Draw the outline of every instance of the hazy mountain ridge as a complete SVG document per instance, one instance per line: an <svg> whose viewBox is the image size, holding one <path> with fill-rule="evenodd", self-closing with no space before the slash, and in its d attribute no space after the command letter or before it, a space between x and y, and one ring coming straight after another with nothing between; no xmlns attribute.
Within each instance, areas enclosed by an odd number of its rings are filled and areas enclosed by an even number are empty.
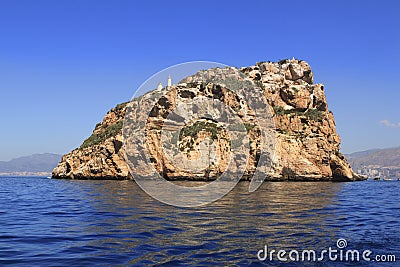
<svg viewBox="0 0 400 267"><path fill-rule="evenodd" d="M383 179L400 179L400 147L396 147L398 148L375 149L353 153L346 156L354 171L359 174L372 178Z"/></svg>
<svg viewBox="0 0 400 267"><path fill-rule="evenodd" d="M379 149L374 149L365 151L357 152L351 154L345 155L354 169L359 168L363 166L370 166L377 165L381 167L392 167L396 166L400 168L400 147L395 148Z"/></svg>
<svg viewBox="0 0 400 267"><path fill-rule="evenodd" d="M25 156L13 159L9 161L0 161L0 175L32 175L36 173L41 175L44 174L51 173L52 169L57 165L61 158L61 155L57 154L49 153L44 153L42 154L34 154L29 156Z"/></svg>

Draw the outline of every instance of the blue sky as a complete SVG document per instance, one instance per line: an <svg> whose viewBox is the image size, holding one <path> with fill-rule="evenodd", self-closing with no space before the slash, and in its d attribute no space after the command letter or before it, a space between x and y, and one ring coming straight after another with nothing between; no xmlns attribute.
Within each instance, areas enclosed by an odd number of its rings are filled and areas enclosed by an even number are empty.
<svg viewBox="0 0 400 267"><path fill-rule="evenodd" d="M0 134L0 160L7 160L19 156L44 152L65 153L80 145L108 110L118 103L129 100L140 84L155 73L171 65L194 60L208 60L235 66L253 65L256 61L275 60L294 57L308 61L311 65L317 82L324 82L330 107L336 118L337 128L342 140L342 151L347 153L372 148L399 146L400 123L399 108L400 90L397 80L400 74L400 36L399 1L136 1L60 0L56 1L0 0L0 113L2 124Z"/></svg>

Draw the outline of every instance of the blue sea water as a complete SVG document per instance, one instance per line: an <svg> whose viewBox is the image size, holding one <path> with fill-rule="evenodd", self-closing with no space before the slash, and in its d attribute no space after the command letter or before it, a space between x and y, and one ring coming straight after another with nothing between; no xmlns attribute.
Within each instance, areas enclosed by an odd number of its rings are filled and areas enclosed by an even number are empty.
<svg viewBox="0 0 400 267"><path fill-rule="evenodd" d="M255 192L249 194L247 182L239 183L233 191L218 201L201 208L178 208L163 204L145 194L133 181L90 181L56 180L41 178L0 178L0 265L23 266L143 266L147 265L180 266L256 266L264 264L271 266L320 266L324 264L328 266L400 266L400 182L371 181L350 183L286 182L265 183ZM330 247L336 248L336 242L340 237L347 240L347 249L370 250L376 255L396 255L397 262L384 263L372 262L294 262L287 264L277 260L260 262L257 258L257 252L267 244L269 249L300 250L310 249L321 250Z"/></svg>

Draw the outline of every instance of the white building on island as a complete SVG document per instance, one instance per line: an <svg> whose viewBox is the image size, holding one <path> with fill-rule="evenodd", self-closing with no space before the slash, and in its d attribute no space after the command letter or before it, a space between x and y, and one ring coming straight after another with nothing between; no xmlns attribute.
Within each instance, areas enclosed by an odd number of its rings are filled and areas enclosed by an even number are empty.
<svg viewBox="0 0 400 267"><path fill-rule="evenodd" d="M172 86L172 81L170 75L168 77L167 86L170 87Z"/></svg>
<svg viewBox="0 0 400 267"><path fill-rule="evenodd" d="M167 81L167 87L171 87L172 85L172 80L169 74ZM159 81L157 88L157 90L161 90L163 87L162 83L160 82Z"/></svg>

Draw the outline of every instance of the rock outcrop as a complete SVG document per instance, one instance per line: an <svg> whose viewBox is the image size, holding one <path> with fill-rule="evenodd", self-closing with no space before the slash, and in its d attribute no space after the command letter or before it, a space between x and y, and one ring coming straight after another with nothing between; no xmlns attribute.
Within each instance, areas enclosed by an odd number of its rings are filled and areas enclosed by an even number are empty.
<svg viewBox="0 0 400 267"><path fill-rule="evenodd" d="M261 91L268 103L276 129L275 136L275 154L271 161L269 171L265 175L267 180L280 180L353 181L362 179L354 174L349 164L340 152L340 139L336 131L333 114L328 109L323 84L313 84L313 74L308 63L294 59L277 62L262 62L250 67L231 69L242 74ZM205 180L218 177L227 168L229 161L229 154L235 144L219 124L205 118L188 124L177 115L171 120L174 108L179 108L180 103L198 96L203 96L221 100L239 115L246 128L250 144L249 152L244 179L250 179L257 165L259 158L260 130L248 106L235 96L228 88L214 84L204 84L198 79L199 75L195 74L174 85L168 93L160 99L151 111L146 128L146 143L153 165L158 172L170 180L186 179L191 180ZM54 178L85 179L132 179L125 157L122 129L128 103L119 105L108 112L101 123L96 126L92 134L80 147L65 155L52 174ZM177 139L181 160L199 159L201 153L203 141L210 138L214 145L213 162L202 162L209 167L199 169L196 173L186 171L171 163L170 156L163 152L161 127L183 127ZM218 69L207 70L216 73ZM145 95L151 94L158 93L156 90Z"/></svg>

